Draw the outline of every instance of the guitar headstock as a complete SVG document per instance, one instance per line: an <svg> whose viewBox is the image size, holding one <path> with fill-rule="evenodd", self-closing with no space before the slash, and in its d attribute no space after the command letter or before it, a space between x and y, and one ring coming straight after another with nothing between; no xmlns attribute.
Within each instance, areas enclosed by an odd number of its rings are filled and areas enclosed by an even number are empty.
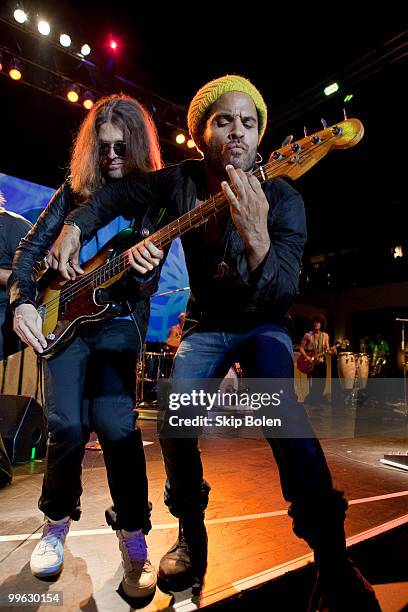
<svg viewBox="0 0 408 612"><path fill-rule="evenodd" d="M266 178L273 178L279 176L288 177L295 180L306 172L329 152L334 149L345 149L355 146L362 138L364 134L364 128L361 122L357 119L347 119L332 126L327 127L322 130L295 142L287 145L273 152L264 168L266 174Z"/></svg>

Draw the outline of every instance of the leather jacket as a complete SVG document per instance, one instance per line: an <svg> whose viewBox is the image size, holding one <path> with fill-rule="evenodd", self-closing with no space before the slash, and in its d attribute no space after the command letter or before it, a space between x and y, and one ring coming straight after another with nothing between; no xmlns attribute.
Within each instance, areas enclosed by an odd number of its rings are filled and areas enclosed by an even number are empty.
<svg viewBox="0 0 408 612"><path fill-rule="evenodd" d="M286 324L286 314L297 292L301 259L306 238L306 221L303 201L298 192L281 178L264 182L262 187L269 203L268 228L271 246L263 262L253 271L249 269L243 239L231 221L229 228L217 243L210 244L207 239L205 224L184 234L182 240L190 282L191 293L187 311L187 322L184 329L194 322L198 329L233 331L272 322ZM87 205L69 214L69 218L79 226L83 236L87 237L118 215L129 216L142 207L150 207L154 210L163 205L172 217L178 217L195 207L198 194L205 183L205 172L204 161L188 160L180 164L143 175L129 176L110 184L92 195ZM221 276L217 274L217 268L223 261L226 265L227 274ZM149 285L146 281L145 290L149 292ZM150 291L155 290L152 282Z"/></svg>
<svg viewBox="0 0 408 612"><path fill-rule="evenodd" d="M50 247L58 236L69 213L79 208L78 199L71 187L69 181L65 181L56 192L28 234L21 240L13 261L13 270L8 282L8 287L11 309L14 310L19 304L30 303L36 306L38 296L36 280L40 271L44 264L44 259ZM143 279L135 273L128 271L123 277L119 287L114 296L123 301L128 300L135 306L134 313L142 331L146 332L150 310L148 295L143 290ZM139 214L133 215L133 227L138 222L141 228L148 228L150 232L154 230L154 225L146 208ZM128 307L120 314L129 314ZM158 285L158 274L154 280ZM149 287L152 286L151 279Z"/></svg>

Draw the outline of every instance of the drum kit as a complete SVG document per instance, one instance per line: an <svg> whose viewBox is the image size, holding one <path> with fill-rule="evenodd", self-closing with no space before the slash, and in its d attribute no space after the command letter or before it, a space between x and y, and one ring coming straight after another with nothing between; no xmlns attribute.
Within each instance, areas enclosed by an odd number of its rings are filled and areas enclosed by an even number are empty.
<svg viewBox="0 0 408 612"><path fill-rule="evenodd" d="M151 406L154 407L157 403L157 392L159 381L170 377L175 354L174 347L164 342L153 342L144 344L140 360L137 366L137 387L136 391L137 403L137 407ZM189 291L190 287L184 287L156 294L151 297L156 298L170 295L181 292Z"/></svg>
<svg viewBox="0 0 408 612"><path fill-rule="evenodd" d="M157 401L157 389L160 379L167 379L170 375L174 358L174 353L171 347L163 343L150 343L150 345L144 344L143 351L138 365L137 374L137 406L155 405ZM146 350L151 348L156 350Z"/></svg>

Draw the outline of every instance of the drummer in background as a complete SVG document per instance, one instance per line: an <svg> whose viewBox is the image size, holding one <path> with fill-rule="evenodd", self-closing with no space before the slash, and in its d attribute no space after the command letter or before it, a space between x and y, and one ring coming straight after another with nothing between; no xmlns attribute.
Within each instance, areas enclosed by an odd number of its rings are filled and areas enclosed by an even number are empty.
<svg viewBox="0 0 408 612"><path fill-rule="evenodd" d="M186 316L186 312L181 312L178 316L178 323L170 327L167 339L166 340L166 344L170 349L171 352L176 353L181 341L182 332Z"/></svg>
<svg viewBox="0 0 408 612"><path fill-rule="evenodd" d="M372 352L371 344L369 335L367 335L360 339L359 346L359 352L362 353L371 354Z"/></svg>
<svg viewBox="0 0 408 612"><path fill-rule="evenodd" d="M300 352L305 358L309 362L314 364L312 369L308 376L310 380L310 390L308 395L304 401L313 405L325 403L325 399L323 393L326 382L327 370L325 354L328 353L335 355L337 351L335 347L330 347L329 335L325 331L327 324L325 317L321 314L317 314L312 317L310 321L312 329L304 335L299 347Z"/></svg>

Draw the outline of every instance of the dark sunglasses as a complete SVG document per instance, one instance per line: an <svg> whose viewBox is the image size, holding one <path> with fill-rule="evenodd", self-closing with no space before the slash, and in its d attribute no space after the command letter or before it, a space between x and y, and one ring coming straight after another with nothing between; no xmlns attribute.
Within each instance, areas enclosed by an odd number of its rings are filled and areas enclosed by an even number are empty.
<svg viewBox="0 0 408 612"><path fill-rule="evenodd" d="M114 143L102 142L99 145L99 153L101 156L105 156L109 154L112 146L116 155L121 158L124 158L126 155L127 146L125 142L119 141Z"/></svg>

